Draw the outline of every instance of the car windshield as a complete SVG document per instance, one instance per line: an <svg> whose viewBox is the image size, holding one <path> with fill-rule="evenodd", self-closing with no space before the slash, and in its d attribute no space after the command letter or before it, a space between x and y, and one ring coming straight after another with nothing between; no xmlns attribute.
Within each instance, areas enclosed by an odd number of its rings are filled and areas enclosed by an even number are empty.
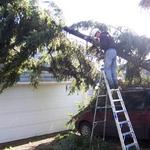
<svg viewBox="0 0 150 150"><path fill-rule="evenodd" d="M124 92L122 93L124 101L128 110L144 110L150 107L150 90L142 90L140 91L130 91Z"/></svg>

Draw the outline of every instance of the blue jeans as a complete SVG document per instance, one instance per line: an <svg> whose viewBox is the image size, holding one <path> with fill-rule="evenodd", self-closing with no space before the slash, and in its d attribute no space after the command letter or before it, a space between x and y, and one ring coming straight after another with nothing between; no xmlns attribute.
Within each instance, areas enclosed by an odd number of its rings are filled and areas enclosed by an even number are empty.
<svg viewBox="0 0 150 150"><path fill-rule="evenodd" d="M110 48L106 51L104 61L104 69L106 76L107 79L109 84L110 88L117 88L118 86L117 73L116 71L117 67L116 62L117 54L115 49L114 48Z"/></svg>

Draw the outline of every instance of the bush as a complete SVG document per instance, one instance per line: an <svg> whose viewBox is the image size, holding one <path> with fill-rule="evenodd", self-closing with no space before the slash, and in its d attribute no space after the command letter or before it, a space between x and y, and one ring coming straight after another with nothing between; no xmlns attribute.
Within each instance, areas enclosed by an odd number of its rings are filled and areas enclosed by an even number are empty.
<svg viewBox="0 0 150 150"><path fill-rule="evenodd" d="M75 134L71 132L67 134L64 134L56 136L55 140L51 143L49 145L45 145L45 147L43 146L35 149L38 150L83 150L87 149L89 150L90 146L90 139L87 137L80 136ZM112 148L112 144L108 144L107 142L102 141L102 139L98 139L96 137L93 141L91 148L93 150L99 150L97 149L104 150L110 150Z"/></svg>

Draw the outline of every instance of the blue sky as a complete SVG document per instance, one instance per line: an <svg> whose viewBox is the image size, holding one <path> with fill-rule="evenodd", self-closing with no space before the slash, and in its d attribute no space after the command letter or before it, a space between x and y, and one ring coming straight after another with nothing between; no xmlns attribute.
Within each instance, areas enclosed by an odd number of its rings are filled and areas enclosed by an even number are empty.
<svg viewBox="0 0 150 150"><path fill-rule="evenodd" d="M128 27L132 30L141 35L145 35L149 37L150 37L150 11L146 10L144 10L138 6L140 0L53 0L59 7L62 10L66 25L70 25L79 21L88 20L99 21L97 22L104 23L109 25L118 26L123 26Z"/></svg>

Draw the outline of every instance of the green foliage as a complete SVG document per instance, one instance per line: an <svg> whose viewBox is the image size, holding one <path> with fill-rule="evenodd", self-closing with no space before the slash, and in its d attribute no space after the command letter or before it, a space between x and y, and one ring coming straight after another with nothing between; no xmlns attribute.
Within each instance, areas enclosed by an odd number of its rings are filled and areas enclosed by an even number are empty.
<svg viewBox="0 0 150 150"><path fill-rule="evenodd" d="M141 84L142 79L141 74L142 68L145 67L146 67L147 57L150 52L150 43L149 45L150 39L147 38L142 36L139 36L134 33L134 34L131 32L127 30L124 31L124 32L120 34L117 38L118 44L117 42L117 46L119 53L122 53L122 55L125 59L126 57L128 61L126 64L126 73L125 78L127 82L131 85L134 84L136 85ZM149 68L148 70L150 71Z"/></svg>
<svg viewBox="0 0 150 150"><path fill-rule="evenodd" d="M88 20L90 21L82 21L74 24L70 27L78 30L80 29L85 30L89 30L90 29L91 30L95 28L101 29L99 30L102 31L107 31L108 30L108 26L102 23L91 21L93 20Z"/></svg>
<svg viewBox="0 0 150 150"><path fill-rule="evenodd" d="M53 74L55 78L59 81L66 80L73 80L72 84L71 93L78 89L84 88L86 91L90 85L94 87L95 86L95 82L98 78L99 74L94 65L87 57L87 55L98 57L99 52L97 48L89 46L90 47L86 47L78 43L73 42L69 40L64 32L62 32L63 27L60 9L53 3L51 3L51 13L47 12L49 11L42 12L36 7L28 0L18 1L20 0L9 0L5 1L1 1L0 4L0 83L1 91L8 87L14 85L18 81L21 74L25 71L29 71L31 75L31 81L34 86L38 86L39 76L42 71L47 71ZM136 79L136 75L140 75L141 67L145 66L145 69L150 70L149 63L146 59L149 52L150 44L150 40L145 37L141 37L131 32L120 27L116 29L101 23L89 21L83 21L73 25L72 26L73 29L91 30L96 27L103 31L111 31L117 43L117 47L119 55L128 60L128 70L132 67L129 64L133 64L132 70L136 68L136 74L129 76ZM41 57L36 58L37 53L39 53ZM100 56L99 60L103 59ZM130 73L130 71L126 72Z"/></svg>
<svg viewBox="0 0 150 150"><path fill-rule="evenodd" d="M67 134L63 134L56 136L55 140L50 144L42 147L42 146L36 149L41 150L61 150L59 149L64 150L82 150L89 149L90 145L89 147L89 139L88 137L84 137L77 135L73 133L69 133ZM105 142L102 141L102 139L96 139L98 138L94 139L92 146L92 149L95 150L99 149L103 150L107 150L111 149L111 146L114 146L115 148L115 145Z"/></svg>
<svg viewBox="0 0 150 150"><path fill-rule="evenodd" d="M0 79L1 91L7 87L11 86L19 80L20 74L27 70L31 72L31 79L34 86L38 86L39 74L44 70L53 73L55 77L58 81L65 80L74 79L74 84L78 89L82 87L84 83L87 88L89 84L94 84L93 78L94 79L96 75L93 71L93 64L88 62L85 58L84 50L85 51L83 46L74 43L69 41L66 36L62 31L62 27L61 22L55 23L55 18L59 18L58 13L60 16L60 11L52 2L53 10L55 15L50 16L43 12L40 12L38 8L34 7L32 4L25 0L21 1L17 0L18 1L5 1L1 2L0 9L0 50L0 62L1 66L0 71ZM40 58L36 58L37 51L40 55ZM42 66L47 63L47 68Z"/></svg>
<svg viewBox="0 0 150 150"><path fill-rule="evenodd" d="M45 15L44 17L34 6L33 6L27 1L17 1L3 2L1 6L0 7L0 46L1 51L0 52L0 63L2 66L0 70L0 82L2 89L9 87L7 86L12 86L17 80L18 82L19 76L23 70L30 68L32 68L31 58L36 54L38 47L39 49L44 46L57 35L60 31L60 27L56 25L54 21L49 17Z"/></svg>

